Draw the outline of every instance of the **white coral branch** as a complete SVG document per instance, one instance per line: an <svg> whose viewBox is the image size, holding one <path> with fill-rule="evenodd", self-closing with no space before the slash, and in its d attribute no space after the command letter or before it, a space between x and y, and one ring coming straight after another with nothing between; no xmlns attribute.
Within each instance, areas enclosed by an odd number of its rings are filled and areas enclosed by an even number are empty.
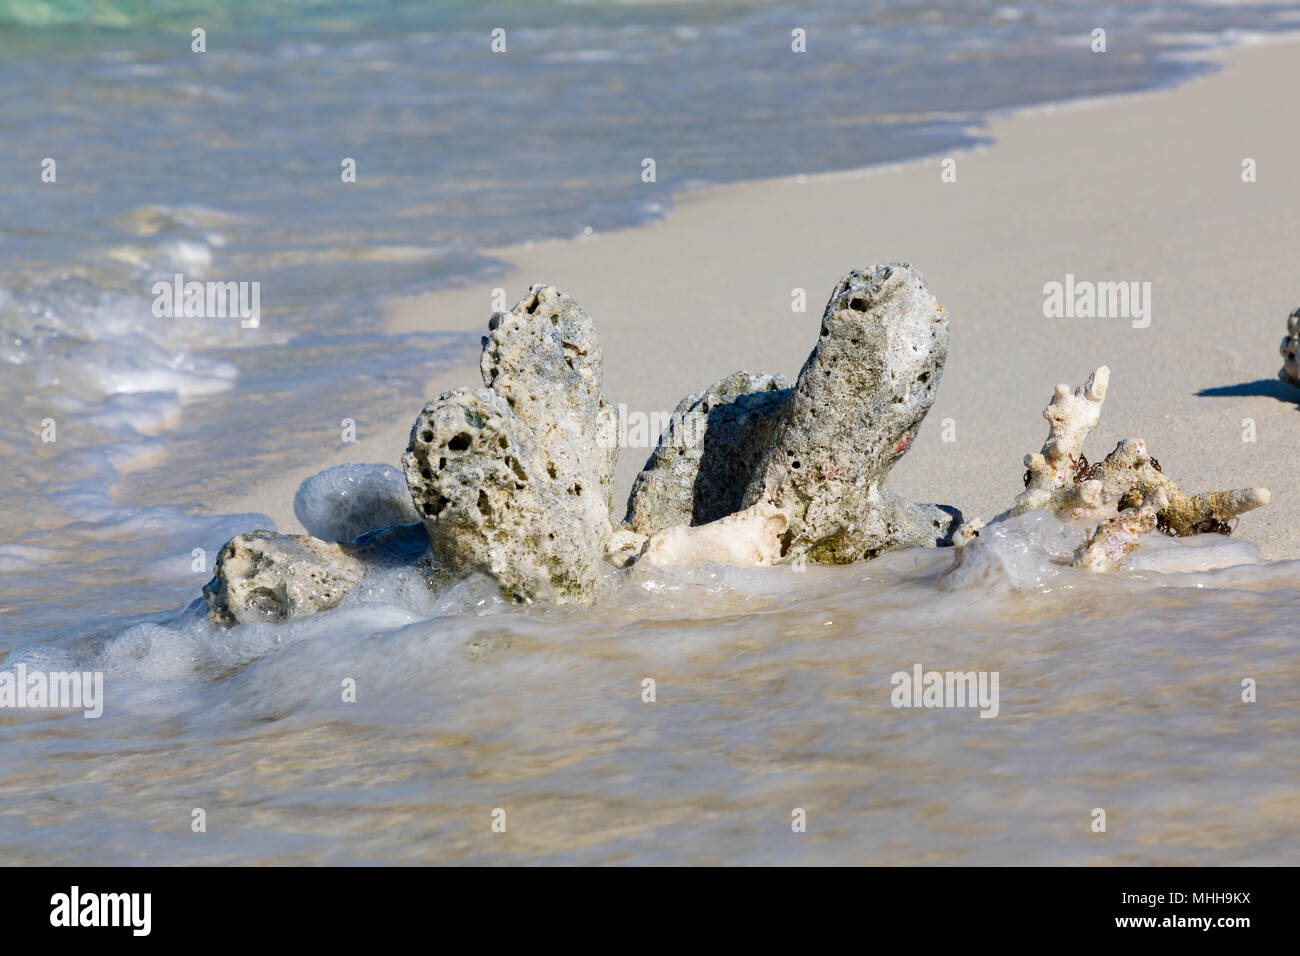
<svg viewBox="0 0 1300 956"><path fill-rule="evenodd" d="M1043 415L1049 424L1049 434L1039 453L1027 455L1024 460L1029 475L1026 490L1019 495L1010 511L1012 515L1048 507L1060 516L1084 504L1090 506L1099 504L1100 487L1076 482L1076 473L1083 459L1082 446L1088 435L1097 427L1109 382L1109 368L1102 365L1092 373L1086 383L1071 390L1066 384L1059 384Z"/></svg>
<svg viewBox="0 0 1300 956"><path fill-rule="evenodd" d="M722 564L746 567L772 566L781 556L781 535L789 528L789 512L766 501L760 501L747 509L706 524L695 526L677 526L659 531L650 537L642 554L643 559L659 567L675 568L697 561L710 561Z"/></svg>

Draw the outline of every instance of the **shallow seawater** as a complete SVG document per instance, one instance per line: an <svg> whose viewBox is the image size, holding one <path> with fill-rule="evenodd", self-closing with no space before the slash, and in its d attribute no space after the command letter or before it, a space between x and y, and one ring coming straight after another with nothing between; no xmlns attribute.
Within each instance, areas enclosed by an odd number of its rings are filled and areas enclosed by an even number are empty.
<svg viewBox="0 0 1300 956"><path fill-rule="evenodd" d="M478 333L389 335L379 319L387 296L491 278L503 268L485 249L538 238L590 236L671 214L673 195L697 185L863 166L975 145L992 110L1146 88L1203 72L1186 54L1298 24L1295 5L856 2L767 3L181 2L0 0L0 642L0 670L82 668L105 673L105 716L0 709L0 862L1094 862L1226 862L1295 859L1297 688L1295 564L1258 565L1249 549L1218 553L1237 569L1195 572L1204 543L1157 548L1135 571L1104 580L1054 565L1042 529L950 574L951 552L898 553L855 569L634 571L595 609L505 606L482 580L431 597L400 575L368 582L345 606L314 619L217 631L191 605L226 539L271 521L212 507L277 471L321 459L321 435L415 415L433 373L477 354ZM919 663L927 670L999 670L1001 713L892 708L890 675ZM155 281L185 279L261 283L261 324L153 313ZM1085 38L1097 21L1122 41L1100 71ZM1087 830L1096 806L1111 812L1107 836ZM489 32L507 28L508 55L490 53ZM207 27L208 52L191 52L191 28ZM1244 677L1259 682L1258 703L1239 702ZM792 28L807 30L808 54L790 52ZM645 156L658 160L655 189L640 180ZM190 832L193 808L208 811L208 833ZM357 159L357 182L340 181L341 158ZM807 833L789 830L795 806L808 812ZM57 181L40 180L44 157L57 159ZM506 833L489 829L496 807L507 811ZM656 702L641 701L643 679L656 680ZM347 678L358 682L355 704L340 698Z"/></svg>
<svg viewBox="0 0 1300 956"><path fill-rule="evenodd" d="M436 596L396 572L367 582L335 611L285 624L212 629L198 607L70 648L15 651L4 666L105 671L104 716L9 711L0 720L0 856L9 862L362 863L1288 863L1298 853L1300 658L1295 636L1300 562L1261 564L1252 546L1230 541L1161 544L1156 553L1194 549L1213 571L1100 575L1060 565L1059 532L1049 523L990 535L953 570L953 550L906 550L857 567L632 569L596 608L505 605L485 580L469 579ZM979 707L894 707L892 675L922 671L998 672L996 717L983 718ZM190 832L193 809L206 811L207 833ZM1107 811L1107 832L1091 832L1096 807ZM1256 683L1257 701L1242 702L1244 679ZM791 830L796 807L806 814L807 832ZM355 703L344 701L346 680L356 681ZM491 829L497 809L504 811L505 832Z"/></svg>

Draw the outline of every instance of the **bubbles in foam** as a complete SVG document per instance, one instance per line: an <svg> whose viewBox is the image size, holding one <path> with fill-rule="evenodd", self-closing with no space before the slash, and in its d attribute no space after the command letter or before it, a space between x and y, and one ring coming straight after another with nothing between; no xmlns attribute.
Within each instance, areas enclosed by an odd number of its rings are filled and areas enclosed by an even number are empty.
<svg viewBox="0 0 1300 956"><path fill-rule="evenodd" d="M1083 531L1070 529L1046 511L1033 511L1014 517L989 523L980 532L979 537L958 552L955 565L945 579L946 586L954 588L991 587L1002 590L1028 591L1044 589L1056 581L1070 561L1073 551L1083 540Z"/></svg>
<svg viewBox="0 0 1300 956"><path fill-rule="evenodd" d="M1152 571L1164 574L1206 571L1245 565L1264 564L1264 558L1258 547L1250 542L1215 534L1205 534L1184 538L1170 538L1160 535L1149 535L1143 540L1141 548L1126 560L1125 565L1133 570Z"/></svg>

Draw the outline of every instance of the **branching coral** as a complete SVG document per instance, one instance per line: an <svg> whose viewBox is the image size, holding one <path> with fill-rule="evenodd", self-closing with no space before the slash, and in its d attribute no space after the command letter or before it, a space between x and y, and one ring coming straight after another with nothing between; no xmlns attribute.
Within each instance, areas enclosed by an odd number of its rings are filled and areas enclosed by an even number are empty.
<svg viewBox="0 0 1300 956"><path fill-rule="evenodd" d="M1037 509L1049 509L1061 517L1081 518L1084 513L1102 507L1101 489L1095 482L1079 480L1080 471L1088 466L1082 452L1083 442L1098 425L1109 382L1109 368L1103 365L1093 372L1086 383L1072 390L1064 384L1057 385L1053 398L1042 414L1049 424L1049 435L1040 452L1026 456L1026 490L1019 495L1009 513L1014 515Z"/></svg>
<svg viewBox="0 0 1300 956"><path fill-rule="evenodd" d="M1180 491L1175 483L1162 472L1158 461L1148 454L1145 443L1141 439L1125 438L1104 460L1082 471L1082 483L1096 482L1101 486L1100 499L1120 510L1137 507L1159 493L1161 505L1156 511L1159 530L1174 536L1187 536L1200 533L1231 533L1230 521L1239 515L1267 504L1271 498L1266 488L1252 488L1188 495Z"/></svg>
<svg viewBox="0 0 1300 956"><path fill-rule="evenodd" d="M1202 533L1231 533L1233 518L1269 503L1268 489L1250 488L1190 495L1184 493L1163 472L1158 461L1149 455L1144 441L1126 437L1102 460L1090 466L1082 451L1085 439L1097 426L1109 383L1109 369L1104 365L1094 371L1085 384L1072 389L1061 383L1042 415L1049 422L1049 435L1040 452L1026 456L1025 488L1002 518L1044 508L1066 522L1100 522L1076 553L1074 564L1096 570L1112 569L1137 548L1140 537L1155 530L1178 537ZM979 533L982 522L968 522L959 533L959 542L967 542Z"/></svg>
<svg viewBox="0 0 1300 956"><path fill-rule="evenodd" d="M1155 505L1145 504L1138 508L1129 510L1103 521L1088 535L1073 556L1072 565L1096 571L1113 570L1119 566L1127 556L1139 548L1141 537L1156 529L1158 521Z"/></svg>

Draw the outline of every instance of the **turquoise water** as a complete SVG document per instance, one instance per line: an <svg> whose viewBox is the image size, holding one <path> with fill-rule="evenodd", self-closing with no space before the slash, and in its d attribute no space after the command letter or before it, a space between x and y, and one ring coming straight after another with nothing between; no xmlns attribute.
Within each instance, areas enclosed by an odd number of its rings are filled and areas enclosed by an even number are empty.
<svg viewBox="0 0 1300 956"><path fill-rule="evenodd" d="M1291 566L1124 579L1124 605L1107 610L1101 586L1022 548L1031 572L949 580L950 555L893 556L876 567L758 575L701 570L638 578L597 611L503 608L478 581L433 599L398 579L377 581L350 607L293 625L213 631L190 606L208 575L191 558L269 519L119 494L119 475L133 468L133 488L167 486L149 476L186 474L193 502L315 459L310 427L416 411L430 373L476 352L481 316L465 316L466 334L388 335L377 319L385 296L489 278L501 269L488 249L530 239L598 234L671 214L675 194L706 184L855 167L973 145L993 110L1171 84L1203 70L1192 52L1300 24L1295 5L900 3L46 3L0 1L0 480L0 661L103 669L111 697L101 720L50 712L0 711L0 862L206 862L888 860L1094 861L1275 860L1295 852L1294 754L1296 662L1287 629L1298 607ZM888 673L933 659L934 667L1002 667L1008 699L997 721L890 710ZM260 282L262 322L154 316L152 285L179 272L192 279ZM1076 842L1076 815L1107 799L1141 816L1119 843ZM483 844L485 815L501 803L525 810L510 842ZM1243 661L1273 689L1250 709L1234 708ZM808 843L788 843L790 806L811 805ZM223 821L206 844L188 828L195 805ZM665 675L664 706L639 701L645 675ZM360 680L360 701L341 710L336 688L344 675ZM1094 26L1106 26L1111 50L1099 58L1086 45ZM790 51L794 28L806 31L808 53ZM206 29L207 52L191 51L193 28ZM506 30L506 53L490 51L493 29ZM56 182L41 181L44 158L57 161ZM356 160L356 182L340 179L346 157ZM656 182L642 181L644 158L655 159Z"/></svg>

